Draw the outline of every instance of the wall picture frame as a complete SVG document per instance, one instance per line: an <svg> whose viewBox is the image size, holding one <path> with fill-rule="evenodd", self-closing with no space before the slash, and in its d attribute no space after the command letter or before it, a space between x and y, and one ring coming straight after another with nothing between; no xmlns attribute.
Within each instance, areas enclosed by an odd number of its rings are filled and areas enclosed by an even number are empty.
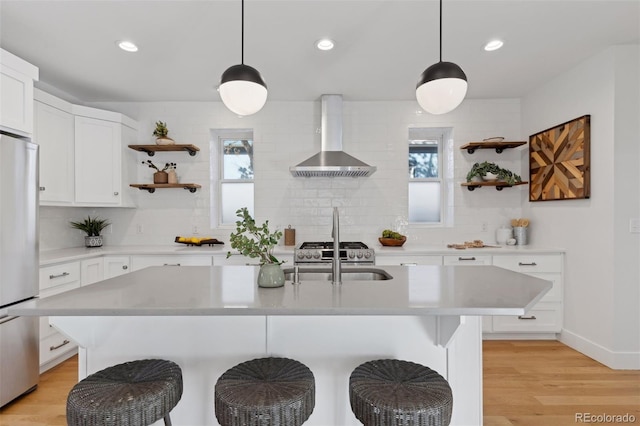
<svg viewBox="0 0 640 426"><path fill-rule="evenodd" d="M529 201L544 201L578 199L590 199L590 115L585 115L529 136Z"/></svg>

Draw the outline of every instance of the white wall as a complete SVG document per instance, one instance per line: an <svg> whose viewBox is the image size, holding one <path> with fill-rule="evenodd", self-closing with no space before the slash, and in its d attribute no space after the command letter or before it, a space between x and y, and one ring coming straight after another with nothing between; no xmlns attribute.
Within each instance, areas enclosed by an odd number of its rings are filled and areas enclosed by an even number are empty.
<svg viewBox="0 0 640 426"><path fill-rule="evenodd" d="M152 131L156 120L167 121L170 134L177 142L197 145L201 150L195 158L179 153L158 153L151 158L142 153L136 153L139 162L149 158L156 163L177 162L180 181L200 183L203 188L194 194L179 189L159 190L152 194L134 188L138 209L97 209L99 214L114 221L113 233L105 235L106 244L172 244L176 235L192 235L193 225L197 226L200 232L227 241L230 230L210 227L210 206L216 199L209 184L210 128L250 128L254 130L256 219L283 228L289 225L296 229L296 241L330 239L331 208L338 205L341 215L341 238L377 244L377 238L385 228L397 229L409 236L409 244L440 244L476 239L494 243L496 228L520 214L521 193L526 191L526 185L497 192L494 188L481 188L471 192L459 186L473 163L486 160L493 161L520 174L527 173L521 162L520 150L507 150L498 156L493 150L477 151L473 156L459 149L462 144L494 136L503 136L510 140L521 140L520 103L517 99L468 100L452 113L441 116L415 113L419 108L416 102L344 102L344 151L379 169L370 178L293 178L288 169L320 150L320 102L268 102L264 109L254 116L239 118L228 111L220 102L198 103L105 103L92 106L124 113L140 123L139 143L153 143ZM407 227L408 128L413 126L453 127L455 176L452 186L455 198L454 228L445 229ZM41 209L42 249L57 248L69 240L65 222L68 217L80 217L96 210L52 208ZM136 183L150 182L152 170L140 164ZM72 240L74 245L82 245L79 238ZM143 234L137 233L138 225L143 225ZM481 231L485 223L488 231Z"/></svg>
<svg viewBox="0 0 640 426"><path fill-rule="evenodd" d="M533 222L543 224L545 229L537 234L542 245L563 246L567 249L564 329L561 340L614 368L640 368L640 319L638 315L640 276L638 266L640 255L639 234L629 234L629 219L640 216L640 199L638 166L640 138L639 126L638 45L610 48L568 71L524 97L522 101L523 132L529 135L586 114L591 114L591 198L586 200L570 200L529 203L523 198L524 215L529 216Z"/></svg>

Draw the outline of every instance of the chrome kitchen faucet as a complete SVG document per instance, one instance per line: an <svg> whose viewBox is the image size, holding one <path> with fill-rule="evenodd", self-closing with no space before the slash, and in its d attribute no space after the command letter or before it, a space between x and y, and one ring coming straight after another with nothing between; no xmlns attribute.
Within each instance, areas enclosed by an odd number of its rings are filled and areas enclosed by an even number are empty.
<svg viewBox="0 0 640 426"><path fill-rule="evenodd" d="M333 227L332 231L333 245L332 274L332 284L336 285L340 285L342 283L341 276L341 265L340 252L339 229L339 217L338 208L334 206L333 211Z"/></svg>

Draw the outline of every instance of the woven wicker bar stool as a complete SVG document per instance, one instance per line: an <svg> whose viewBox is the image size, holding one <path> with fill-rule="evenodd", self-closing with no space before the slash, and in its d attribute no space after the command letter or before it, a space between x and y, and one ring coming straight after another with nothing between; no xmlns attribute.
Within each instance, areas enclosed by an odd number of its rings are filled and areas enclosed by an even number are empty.
<svg viewBox="0 0 640 426"><path fill-rule="evenodd" d="M182 374L180 367L172 361L156 359L147 359L128 362L109 367L90 375L75 385L68 395L66 413L68 426L147 426L163 418L166 426L172 425L169 414L181 398L183 389Z"/></svg>
<svg viewBox="0 0 640 426"><path fill-rule="evenodd" d="M227 370L218 380L215 386L215 414L218 421L222 426L297 426L303 424L309 417L313 411L315 403L315 381L312 372L303 364L295 360L286 358L266 357L241 363Z"/></svg>
<svg viewBox="0 0 640 426"><path fill-rule="evenodd" d="M425 366L411 362L391 359L382 359L363 363L354 369L349 379L349 393L351 408L357 419L367 426L445 426L450 424L453 402L451 389L448 383L441 375Z"/></svg>

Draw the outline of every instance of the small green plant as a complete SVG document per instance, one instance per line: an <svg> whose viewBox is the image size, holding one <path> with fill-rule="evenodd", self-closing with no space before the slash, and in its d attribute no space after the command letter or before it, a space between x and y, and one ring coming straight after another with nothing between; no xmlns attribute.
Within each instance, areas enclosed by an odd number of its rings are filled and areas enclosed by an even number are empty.
<svg viewBox="0 0 640 426"><path fill-rule="evenodd" d="M246 207L237 210L236 214L241 220L236 221L236 229L235 233L231 233L230 238L231 247L238 250L243 255L252 258L260 258L260 265L269 264L281 264L285 262L279 261L273 254L273 250L284 233L278 230L272 233L269 229L267 220L260 226L256 225L255 221L249 213ZM227 259L233 254L229 251L227 255Z"/></svg>
<svg viewBox="0 0 640 426"><path fill-rule="evenodd" d="M488 173L492 173L498 176L498 180L503 181L510 185L514 185L515 183L522 182L522 180L520 176L506 169L499 167L496 163L485 162L479 163L475 163L467 174L466 178L467 182L471 182L474 177L479 177L481 178Z"/></svg>
<svg viewBox="0 0 640 426"><path fill-rule="evenodd" d="M79 229L87 234L87 236L100 236L101 231L105 228L110 225L109 221L105 219L99 219L98 217L92 218L89 215L86 220L76 222L72 221L70 223L71 227L75 229Z"/></svg>
<svg viewBox="0 0 640 426"><path fill-rule="evenodd" d="M151 160L147 160L142 162L143 165L147 165L150 168L152 168L159 172L165 171L171 168L175 168L175 163L166 163L162 169L159 169Z"/></svg>
<svg viewBox="0 0 640 426"><path fill-rule="evenodd" d="M162 138L167 137L168 133L168 129L165 123L161 121L157 121L156 123L156 127L153 133L153 136L155 136L158 138Z"/></svg>

